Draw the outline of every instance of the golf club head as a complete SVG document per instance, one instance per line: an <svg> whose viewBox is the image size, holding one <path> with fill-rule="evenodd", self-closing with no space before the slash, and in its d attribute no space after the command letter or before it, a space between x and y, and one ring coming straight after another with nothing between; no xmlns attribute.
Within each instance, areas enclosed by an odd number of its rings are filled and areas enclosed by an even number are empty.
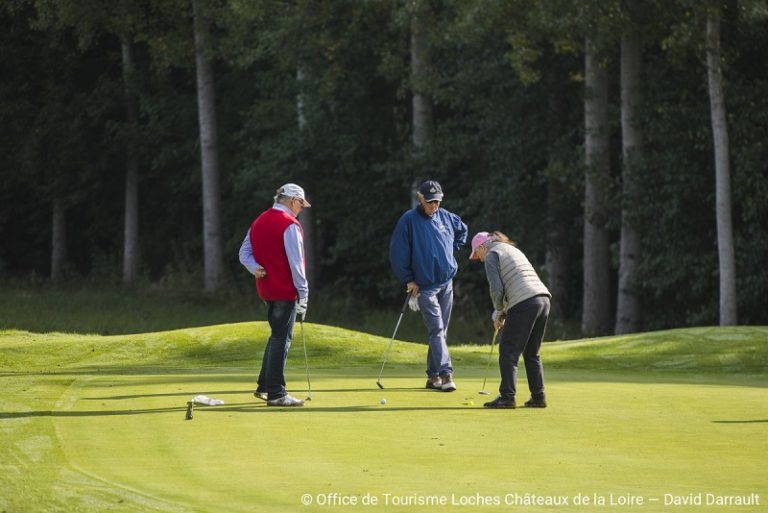
<svg viewBox="0 0 768 513"><path fill-rule="evenodd" d="M381 381L377 381L376 383L377 385L380 389L384 389L384 386L379 382Z"/></svg>
<svg viewBox="0 0 768 513"><path fill-rule="evenodd" d="M187 404L187 408L185 416L185 420L192 420L193 418L193 401L188 401Z"/></svg>
<svg viewBox="0 0 768 513"><path fill-rule="evenodd" d="M489 395L489 392L482 390L484 391L477 392L481 395Z"/></svg>
<svg viewBox="0 0 768 513"><path fill-rule="evenodd" d="M312 396L310 395L306 397L305 401L310 401L312 400Z"/></svg>

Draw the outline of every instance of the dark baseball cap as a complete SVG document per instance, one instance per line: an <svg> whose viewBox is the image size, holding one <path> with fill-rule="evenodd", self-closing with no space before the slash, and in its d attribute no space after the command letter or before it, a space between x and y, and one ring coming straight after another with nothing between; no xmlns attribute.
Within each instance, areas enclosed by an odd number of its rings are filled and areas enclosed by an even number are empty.
<svg viewBox="0 0 768 513"><path fill-rule="evenodd" d="M440 185L437 181L429 180L422 183L419 187L418 192L423 195L424 199L428 202L437 200L438 201L442 201L443 197L443 193L442 189Z"/></svg>

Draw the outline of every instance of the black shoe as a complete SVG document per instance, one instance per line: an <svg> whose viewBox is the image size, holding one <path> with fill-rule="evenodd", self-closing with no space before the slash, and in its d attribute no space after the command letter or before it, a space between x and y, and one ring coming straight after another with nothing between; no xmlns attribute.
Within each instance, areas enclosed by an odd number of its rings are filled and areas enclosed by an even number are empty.
<svg viewBox="0 0 768 513"><path fill-rule="evenodd" d="M547 404L544 397L536 398L532 397L524 403L525 407L530 408L546 408Z"/></svg>
<svg viewBox="0 0 768 513"><path fill-rule="evenodd" d="M514 399L504 399L501 395L492 401L484 403L484 408L499 409L516 409L516 404Z"/></svg>

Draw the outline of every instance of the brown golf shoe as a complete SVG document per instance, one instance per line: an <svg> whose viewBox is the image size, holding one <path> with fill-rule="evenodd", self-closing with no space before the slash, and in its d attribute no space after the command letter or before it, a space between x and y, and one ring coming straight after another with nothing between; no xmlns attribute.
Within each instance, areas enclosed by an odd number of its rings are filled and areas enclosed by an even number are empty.
<svg viewBox="0 0 768 513"><path fill-rule="evenodd" d="M445 392L454 392L457 388L453 380L453 374L448 374L441 376L442 383L440 389Z"/></svg>
<svg viewBox="0 0 768 513"><path fill-rule="evenodd" d="M428 389L441 390L443 381L441 377L439 376L432 376L427 380L426 384L426 388Z"/></svg>

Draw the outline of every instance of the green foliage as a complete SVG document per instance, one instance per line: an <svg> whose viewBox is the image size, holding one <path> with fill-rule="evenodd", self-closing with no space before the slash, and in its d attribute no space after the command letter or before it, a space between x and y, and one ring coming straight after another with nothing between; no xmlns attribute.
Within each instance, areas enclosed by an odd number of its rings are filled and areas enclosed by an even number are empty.
<svg viewBox="0 0 768 513"><path fill-rule="evenodd" d="M613 169L619 170L617 51L621 31L630 19L641 26L646 42L642 117L649 152L641 166L642 196L615 200L610 206L612 238L618 238L620 201L629 202L645 247L636 286L643 299L646 327L657 328L715 322L718 314L711 135L702 44L704 11L697 1L643 2L640 12L628 12L625 2L443 0L424 2L332 0L290 2L213 0L206 3L213 31L222 187L222 219L230 285L241 292L250 291L250 281L236 260L237 251L250 221L270 204L275 189L287 180L303 184L311 198L318 271L313 289L329 296L348 296L373 311L396 303L402 289L390 271L387 254L390 233L399 215L409 207L412 181L433 178L443 182L446 192L445 208L461 215L473 232L497 228L513 237L546 279L543 265L553 226L562 230L570 256L567 315L578 317L580 288L583 115L582 46L586 33L600 47L612 75ZM120 275L125 140L120 34L129 34L134 42L136 92L140 111L137 153L140 163L140 236L142 271L149 281L187 285L201 267L201 223L199 153L190 3L186 0L99 2L15 0L0 7L3 24L0 105L5 132L0 145L0 276L47 275L50 257L50 201L62 194L68 203L70 267L77 277ZM766 214L766 87L764 2L723 2L723 47L733 175L733 196L740 317L745 323L766 323L762 297L768 289ZM415 157L411 143L410 21L417 14L427 26L433 68L422 84L435 105L432 143ZM467 250L460 251L456 314L471 327L469 339L481 336L489 306L482 268L466 263Z"/></svg>

